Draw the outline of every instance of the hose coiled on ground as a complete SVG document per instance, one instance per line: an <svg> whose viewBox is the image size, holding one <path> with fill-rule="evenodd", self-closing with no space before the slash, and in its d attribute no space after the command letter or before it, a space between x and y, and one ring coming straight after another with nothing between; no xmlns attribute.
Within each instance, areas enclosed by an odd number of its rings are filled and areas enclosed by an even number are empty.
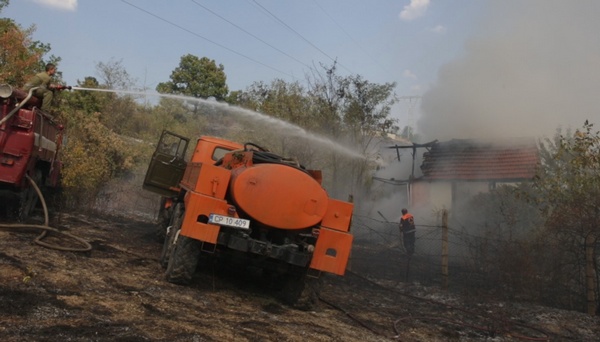
<svg viewBox="0 0 600 342"><path fill-rule="evenodd" d="M32 180L27 174L26 176L30 183L34 188L42 204L44 212L44 225L30 224L0 224L0 229L5 229L9 230L14 229L19 229L30 228L42 230L41 234L34 240L35 243L41 246L52 249L64 251L81 252L89 252L93 247L86 241L76 236L49 226L49 218L47 205L41 191L33 179ZM50 244L42 241L47 235L48 232L53 232L57 234L65 236L76 241L83 246L82 248L66 247Z"/></svg>

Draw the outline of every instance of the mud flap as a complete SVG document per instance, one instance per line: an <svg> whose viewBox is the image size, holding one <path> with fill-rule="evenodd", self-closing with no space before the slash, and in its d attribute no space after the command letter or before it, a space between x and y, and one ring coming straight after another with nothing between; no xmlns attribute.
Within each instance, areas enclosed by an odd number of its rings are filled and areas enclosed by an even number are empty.
<svg viewBox="0 0 600 342"><path fill-rule="evenodd" d="M192 192L188 192L185 199L185 208L186 206L181 232L182 235L201 241L216 244L220 228L218 225L208 224L208 216L212 213L226 215L229 204L224 200L219 199Z"/></svg>
<svg viewBox="0 0 600 342"><path fill-rule="evenodd" d="M344 275L350 254L353 238L351 234L344 232L330 229L322 227L317 241L311 262L310 268L339 275Z"/></svg>

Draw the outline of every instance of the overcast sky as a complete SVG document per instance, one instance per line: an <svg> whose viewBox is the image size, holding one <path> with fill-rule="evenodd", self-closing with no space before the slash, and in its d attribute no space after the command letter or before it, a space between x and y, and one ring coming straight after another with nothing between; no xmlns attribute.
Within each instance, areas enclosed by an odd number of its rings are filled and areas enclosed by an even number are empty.
<svg viewBox="0 0 600 342"><path fill-rule="evenodd" d="M400 120L400 126L411 125L428 138L440 139L500 136L527 136L547 134L560 126L580 127L586 117L593 121L598 118L600 79L599 1L517 0L375 0L241 0L219 1L197 0L116 0L94 1L62 0L12 0L0 16L11 18L24 27L36 24L35 39L51 45L53 54L62 58L59 68L65 81L72 85L87 76L97 76L95 68L98 62L120 61L141 88L154 89L159 82L167 81L183 55L190 54L211 59L224 66L230 90L244 89L255 81L269 82L276 78L303 83L311 66L330 65L337 59L341 75L357 74L373 83L397 82L396 95L405 98L394 108L393 115ZM407 100L410 96L421 96L423 101Z"/></svg>

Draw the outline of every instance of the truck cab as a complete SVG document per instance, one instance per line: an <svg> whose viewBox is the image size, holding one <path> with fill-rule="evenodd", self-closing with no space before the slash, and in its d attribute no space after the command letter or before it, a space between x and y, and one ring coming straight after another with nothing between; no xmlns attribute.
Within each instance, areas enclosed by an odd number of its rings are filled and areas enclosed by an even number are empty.
<svg viewBox="0 0 600 342"><path fill-rule="evenodd" d="M166 130L162 132L161 137L153 154L143 184L143 188L147 190L158 194L165 197L174 197L178 195L181 189L179 184L183 178L188 163L185 159L190 159L190 164L197 163L201 163L214 164L219 160L227 153L231 151L243 148L243 145L215 137L205 136L198 138L195 148L190 158L187 158L186 154L190 139Z"/></svg>

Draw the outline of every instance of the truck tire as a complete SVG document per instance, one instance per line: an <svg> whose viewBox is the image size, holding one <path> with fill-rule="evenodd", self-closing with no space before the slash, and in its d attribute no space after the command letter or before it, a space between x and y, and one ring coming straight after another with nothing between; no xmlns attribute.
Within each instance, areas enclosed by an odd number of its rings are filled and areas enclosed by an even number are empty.
<svg viewBox="0 0 600 342"><path fill-rule="evenodd" d="M169 282L182 285L190 284L199 262L200 254L200 241L179 235L181 228L179 228L174 230L174 238L175 242L172 247L171 253L168 262L166 273L166 278Z"/></svg>
<svg viewBox="0 0 600 342"><path fill-rule="evenodd" d="M28 186L20 193L19 197L19 201L18 218L19 222L25 222L32 214L39 200L39 196L34 187L29 183ZM41 170L35 169L32 179L39 188L43 178Z"/></svg>
<svg viewBox="0 0 600 342"><path fill-rule="evenodd" d="M183 203L177 203L173 208L171 217L169 222L165 228L166 234L163 243L163 247L161 252L160 261L161 266L166 269L168 265L169 258L171 254L174 242L175 235L175 231L181 228L181 225L183 221Z"/></svg>
<svg viewBox="0 0 600 342"><path fill-rule="evenodd" d="M173 205L166 209L165 206L166 198L162 197L160 203L160 207L158 215L157 224L155 232L155 237L158 242L162 243L166 240L167 227L172 226L171 222L173 218Z"/></svg>
<svg viewBox="0 0 600 342"><path fill-rule="evenodd" d="M318 304L318 287L320 282L318 278L308 277L304 274L297 275L296 273L291 275L288 275L283 287L280 291L279 296L283 303L300 310L307 311L314 310Z"/></svg>

